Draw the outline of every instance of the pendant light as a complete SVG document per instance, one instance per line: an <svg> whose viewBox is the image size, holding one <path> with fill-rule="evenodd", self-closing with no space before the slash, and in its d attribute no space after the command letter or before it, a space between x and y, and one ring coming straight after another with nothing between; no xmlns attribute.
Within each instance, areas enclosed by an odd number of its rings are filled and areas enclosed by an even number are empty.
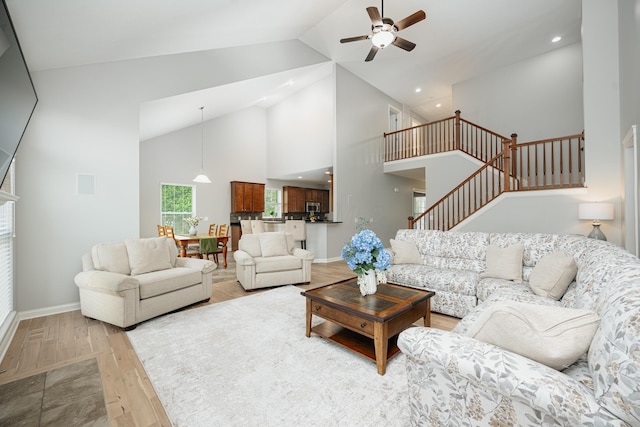
<svg viewBox="0 0 640 427"><path fill-rule="evenodd" d="M204 123L203 125L204 119L204 106L200 107L201 113L201 166L200 173L193 180L194 182L199 183L211 183L210 179L204 174Z"/></svg>

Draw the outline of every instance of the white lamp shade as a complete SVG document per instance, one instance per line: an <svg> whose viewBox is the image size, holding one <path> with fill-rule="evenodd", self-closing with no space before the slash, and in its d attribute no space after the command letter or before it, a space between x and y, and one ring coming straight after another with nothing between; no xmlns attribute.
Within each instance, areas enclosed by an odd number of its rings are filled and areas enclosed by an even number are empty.
<svg viewBox="0 0 640 427"><path fill-rule="evenodd" d="M395 40L395 36L392 32L383 30L373 35L372 39L372 43L376 46L380 48L384 48L390 44Z"/></svg>
<svg viewBox="0 0 640 427"><path fill-rule="evenodd" d="M194 182L199 183L211 183L210 179L203 173L198 174L193 180Z"/></svg>
<svg viewBox="0 0 640 427"><path fill-rule="evenodd" d="M578 218L584 220L614 220L614 207L613 203L580 203L578 207Z"/></svg>

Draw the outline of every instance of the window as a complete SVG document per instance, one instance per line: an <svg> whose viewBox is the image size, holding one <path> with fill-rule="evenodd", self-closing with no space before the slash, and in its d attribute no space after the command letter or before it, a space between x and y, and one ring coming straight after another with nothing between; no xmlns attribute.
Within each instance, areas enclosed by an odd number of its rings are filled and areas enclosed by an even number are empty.
<svg viewBox="0 0 640 427"><path fill-rule="evenodd" d="M196 191L195 186L185 185L162 184L161 224L173 227L175 234L188 234L189 226L183 219L189 217L194 216L196 211L195 206L195 195Z"/></svg>
<svg viewBox="0 0 640 427"><path fill-rule="evenodd" d="M426 201L426 192L422 190L413 190L413 217L416 218L427 210Z"/></svg>
<svg viewBox="0 0 640 427"><path fill-rule="evenodd" d="M265 191L265 210L263 214L263 218L282 218L282 190L266 188Z"/></svg>
<svg viewBox="0 0 640 427"><path fill-rule="evenodd" d="M14 311L13 303L14 301L14 282L13 278L14 250L14 213L15 201L7 201L0 205L0 340L6 332L8 327L7 320ZM1 190L11 195L14 195L14 163L12 163L3 184Z"/></svg>

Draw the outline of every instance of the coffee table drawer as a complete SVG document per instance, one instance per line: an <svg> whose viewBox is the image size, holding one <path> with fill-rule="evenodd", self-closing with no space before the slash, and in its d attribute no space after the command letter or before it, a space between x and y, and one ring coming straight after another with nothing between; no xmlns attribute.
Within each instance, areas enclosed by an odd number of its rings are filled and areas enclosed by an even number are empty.
<svg viewBox="0 0 640 427"><path fill-rule="evenodd" d="M374 326L373 322L331 307L314 301L312 304L312 314L337 323L354 330L372 336L374 331Z"/></svg>

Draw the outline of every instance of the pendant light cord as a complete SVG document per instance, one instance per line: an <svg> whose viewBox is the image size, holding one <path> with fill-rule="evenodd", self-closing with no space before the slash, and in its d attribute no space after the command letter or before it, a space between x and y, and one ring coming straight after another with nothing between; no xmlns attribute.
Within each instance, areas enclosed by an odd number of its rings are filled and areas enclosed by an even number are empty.
<svg viewBox="0 0 640 427"><path fill-rule="evenodd" d="M203 125L204 119L204 106L203 106L199 108L201 109L201 173L204 173L204 123Z"/></svg>

